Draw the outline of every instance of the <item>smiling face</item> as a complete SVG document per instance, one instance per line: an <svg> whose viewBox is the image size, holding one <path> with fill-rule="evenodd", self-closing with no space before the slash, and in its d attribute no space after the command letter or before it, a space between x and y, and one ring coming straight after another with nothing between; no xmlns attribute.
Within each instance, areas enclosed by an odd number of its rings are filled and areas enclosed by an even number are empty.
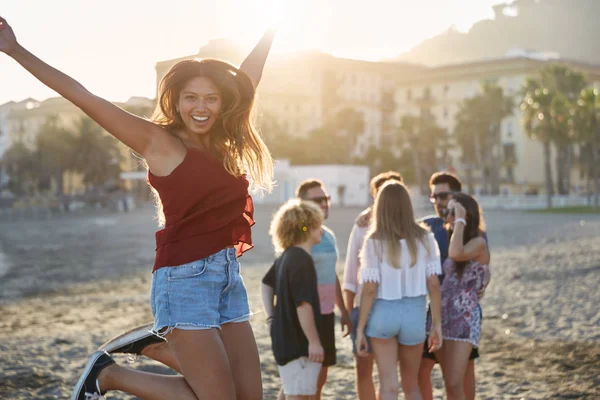
<svg viewBox="0 0 600 400"><path fill-rule="evenodd" d="M179 95L177 110L184 124L188 134L195 136L205 137L211 130L220 117L223 105L222 100L222 94L218 87L210 79L203 77L196 77L189 80L182 89Z"/></svg>

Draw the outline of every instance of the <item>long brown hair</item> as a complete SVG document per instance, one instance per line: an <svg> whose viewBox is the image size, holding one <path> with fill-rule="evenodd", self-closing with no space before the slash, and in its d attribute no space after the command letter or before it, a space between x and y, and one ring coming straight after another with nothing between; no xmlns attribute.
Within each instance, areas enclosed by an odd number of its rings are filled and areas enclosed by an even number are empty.
<svg viewBox="0 0 600 400"><path fill-rule="evenodd" d="M234 176L241 176L246 170L250 178L251 188L269 192L273 185L273 160L267 147L252 123L252 114L254 106L255 89L249 77L242 71L229 63L213 59L185 60L174 65L162 80L159 86L157 104L151 120L174 134L185 126L176 108L181 91L189 80L198 77L209 78L220 90L223 97L223 109L215 128L211 133L211 148L223 163L225 169Z"/></svg>
<svg viewBox="0 0 600 400"><path fill-rule="evenodd" d="M415 222L412 204L409 193L403 183L395 181L387 181L379 191L375 200L374 211L375 220L368 237L378 240L382 245L380 256L383 259L383 249L387 250L388 261L395 269L400 267L401 246L400 239L406 240L411 260L411 267L416 264L418 248L417 241L421 241L430 254L432 250L427 239L427 230Z"/></svg>
<svg viewBox="0 0 600 400"><path fill-rule="evenodd" d="M471 195L460 192L453 194L453 199L464 207L466 211L466 225L463 232L463 245L465 245L474 238L485 235L485 223L481 209L476 200ZM461 277L467 264L471 260L455 262L456 270L459 277ZM450 231L450 239L451 237L454 231Z"/></svg>

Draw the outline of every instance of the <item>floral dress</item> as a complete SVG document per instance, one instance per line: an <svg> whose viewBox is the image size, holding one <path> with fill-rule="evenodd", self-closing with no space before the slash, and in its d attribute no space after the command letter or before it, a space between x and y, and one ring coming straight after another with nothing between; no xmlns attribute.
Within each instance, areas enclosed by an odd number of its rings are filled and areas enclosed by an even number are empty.
<svg viewBox="0 0 600 400"><path fill-rule="evenodd" d="M485 274L488 266L473 260L467 262L461 278L457 274L455 262L448 258L443 265L444 279L441 287L442 299L442 335L444 340L469 341L475 348L479 345L481 321L481 314L478 307L479 301L477 293L483 288ZM429 319L428 326L432 323Z"/></svg>

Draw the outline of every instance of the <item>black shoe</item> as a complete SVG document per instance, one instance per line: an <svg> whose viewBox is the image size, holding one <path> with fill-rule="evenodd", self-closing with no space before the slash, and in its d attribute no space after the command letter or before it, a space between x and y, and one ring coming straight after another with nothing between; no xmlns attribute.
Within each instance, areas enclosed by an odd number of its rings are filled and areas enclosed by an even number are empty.
<svg viewBox="0 0 600 400"><path fill-rule="evenodd" d="M153 344L167 342L162 337L157 336L150 331L153 327L153 323L149 323L132 329L109 340L99 347L99 350L103 350L111 354L120 353L124 353L137 355L141 355L142 350L147 346Z"/></svg>
<svg viewBox="0 0 600 400"><path fill-rule="evenodd" d="M103 399L103 394L100 389L97 378L101 371L114 363L113 359L104 351L96 351L90 358L86 366L84 371L76 385L73 391L70 400L98 400Z"/></svg>

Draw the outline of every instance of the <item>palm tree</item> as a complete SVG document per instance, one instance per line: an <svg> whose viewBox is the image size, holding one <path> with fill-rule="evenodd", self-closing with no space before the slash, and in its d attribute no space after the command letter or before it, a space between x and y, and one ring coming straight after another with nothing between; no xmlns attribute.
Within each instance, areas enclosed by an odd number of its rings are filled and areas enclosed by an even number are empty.
<svg viewBox="0 0 600 400"><path fill-rule="evenodd" d="M544 166L547 201L547 208L552 208L552 197L554 193L551 164L551 144L553 140L553 132L550 122L551 109L553 96L547 88L543 87L541 81L535 78L527 78L526 82L522 90L523 99L520 107L523 113L523 128L530 138L541 141L543 145Z"/></svg>
<svg viewBox="0 0 600 400"><path fill-rule="evenodd" d="M466 176L468 192L474 194L473 169L483 170L481 143L482 138L480 134L482 130L478 128L478 120L477 116L478 102L476 98L467 98L460 104L459 109L455 117L455 122L454 135L455 143L461 150L461 161L466 167ZM487 177L484 173L482 176L484 180L483 187L488 186L485 180Z"/></svg>
<svg viewBox="0 0 600 400"><path fill-rule="evenodd" d="M556 162L557 180L557 189L559 194L568 194L570 191L570 187L574 138L572 127L572 117L570 112L579 99L580 93L586 86L585 78L582 74L562 65L551 64L540 71L540 76L543 87L547 88L549 92L560 98L554 101L551 114L551 118L555 129L553 138L557 152Z"/></svg>
<svg viewBox="0 0 600 400"><path fill-rule="evenodd" d="M575 110L575 129L577 133L577 138L580 142L580 152L583 152L580 156L586 169L586 173L588 181L588 197L591 192L589 182L590 175L594 183L594 207L600 208L599 194L600 190L599 174L600 164L600 92L596 89L587 88L582 91Z"/></svg>
<svg viewBox="0 0 600 400"><path fill-rule="evenodd" d="M462 151L462 161L468 164L467 171L467 179L471 180L470 189L472 192L472 171L475 167L482 171L482 184L484 191L494 194L499 194L500 178L500 170L502 166L502 156L501 125L503 120L513 114L514 102L512 97L505 96L502 87L492 82L483 82L481 93L473 97L466 99L461 103L456 119L455 138Z"/></svg>
<svg viewBox="0 0 600 400"><path fill-rule="evenodd" d="M495 83L491 82L484 82L482 85L482 93L478 96L481 103L481 115L482 121L487 127L488 139L488 145L484 150L485 157L484 160L488 161L487 166L490 173L491 182L490 183L492 194L497 195L500 191L500 171L502 164L502 144L501 129L502 121L513 114L514 102L512 97L504 95L503 88Z"/></svg>
<svg viewBox="0 0 600 400"><path fill-rule="evenodd" d="M437 125L435 118L431 113L428 108L422 108L419 116L409 115L404 115L401 119L399 129L398 142L403 144L405 150L409 152L412 159L416 183L422 195L428 191L426 177L437 170L438 159L437 150L444 147L448 139L446 130Z"/></svg>

